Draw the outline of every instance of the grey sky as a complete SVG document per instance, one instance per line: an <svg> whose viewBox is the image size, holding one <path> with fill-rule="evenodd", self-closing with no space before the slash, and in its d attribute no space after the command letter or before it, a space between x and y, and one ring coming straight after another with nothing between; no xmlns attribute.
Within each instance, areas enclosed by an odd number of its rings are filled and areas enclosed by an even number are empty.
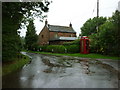
<svg viewBox="0 0 120 90"><path fill-rule="evenodd" d="M87 20L90 18L92 18L96 16L97 10L97 4L96 6L97 0L51 0L54 2L50 4L49 9L50 9L48 13L47 12L48 17L45 19L47 19L49 24L54 25L69 26L70 21L71 22L74 29L77 33L77 37L79 35L80 31L80 27L82 27L82 26L85 22ZM99 16L104 16L108 17L112 16L112 14L118 7L118 3L120 0L99 0L100 3L99 8L100 9ZM37 19L36 19L34 23L35 23L35 27L36 27L37 34L39 34L44 25L44 21L43 23L41 22ZM21 36L25 36L25 34L26 30L24 29L22 30L21 31Z"/></svg>

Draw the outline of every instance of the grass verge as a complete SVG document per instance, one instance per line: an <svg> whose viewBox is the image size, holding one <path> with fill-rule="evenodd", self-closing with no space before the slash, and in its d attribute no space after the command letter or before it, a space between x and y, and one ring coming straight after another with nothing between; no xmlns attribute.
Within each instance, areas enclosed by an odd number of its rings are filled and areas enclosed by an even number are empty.
<svg viewBox="0 0 120 90"><path fill-rule="evenodd" d="M17 58L13 58L16 60L14 62L10 63L9 63L2 65L2 76L6 75L17 70L21 68L30 61L30 58L28 56L22 55L23 57L19 59Z"/></svg>
<svg viewBox="0 0 120 90"><path fill-rule="evenodd" d="M88 58L99 59L109 59L116 60L120 60L120 57L109 56L98 54L91 53L89 54L85 54L75 53L69 54L71 53L55 53L45 52L31 51L26 51L29 52L41 54L46 54L53 55L57 55L68 56L72 56L84 58Z"/></svg>

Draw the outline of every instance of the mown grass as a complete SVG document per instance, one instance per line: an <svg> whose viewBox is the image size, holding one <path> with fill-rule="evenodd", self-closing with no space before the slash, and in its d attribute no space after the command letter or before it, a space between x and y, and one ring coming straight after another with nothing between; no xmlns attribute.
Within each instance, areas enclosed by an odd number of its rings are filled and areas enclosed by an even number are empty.
<svg viewBox="0 0 120 90"><path fill-rule="evenodd" d="M2 76L6 75L17 70L21 68L30 61L30 58L27 56L23 55L23 57L18 59L19 58L13 58L15 59L14 62L9 63L5 64L2 65Z"/></svg>
<svg viewBox="0 0 120 90"><path fill-rule="evenodd" d="M31 51L26 51L29 52L43 54L56 55L70 56L72 56L84 58L88 58L101 59L109 59L116 60L120 60L120 57L108 56L99 54L89 53L91 54L87 54L73 53L55 53L45 52Z"/></svg>

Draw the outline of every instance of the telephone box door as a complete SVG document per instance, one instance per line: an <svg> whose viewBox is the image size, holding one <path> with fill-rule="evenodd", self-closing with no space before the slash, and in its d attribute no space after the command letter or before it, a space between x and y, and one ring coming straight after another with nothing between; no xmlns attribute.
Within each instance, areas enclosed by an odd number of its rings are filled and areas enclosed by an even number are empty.
<svg viewBox="0 0 120 90"><path fill-rule="evenodd" d="M80 50L82 54L88 54L89 52L89 41L88 37L82 37L80 41L81 48L80 49L82 50Z"/></svg>

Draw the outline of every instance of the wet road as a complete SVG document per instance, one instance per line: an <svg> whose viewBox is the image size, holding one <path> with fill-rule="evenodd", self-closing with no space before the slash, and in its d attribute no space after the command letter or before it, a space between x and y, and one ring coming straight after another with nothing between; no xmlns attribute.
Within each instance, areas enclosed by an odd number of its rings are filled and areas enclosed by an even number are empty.
<svg viewBox="0 0 120 90"><path fill-rule="evenodd" d="M113 67L107 64L104 64L99 61L95 60L91 60L83 59L76 57L58 56L51 56L36 54L22 52L22 53L31 57L32 58L32 62L31 63L26 65L20 70L16 72L3 77L3 83L2 81L3 87L4 88L118 88L118 75L117 70ZM114 62L115 67L116 66L117 66L117 61L115 66L115 64Z"/></svg>

